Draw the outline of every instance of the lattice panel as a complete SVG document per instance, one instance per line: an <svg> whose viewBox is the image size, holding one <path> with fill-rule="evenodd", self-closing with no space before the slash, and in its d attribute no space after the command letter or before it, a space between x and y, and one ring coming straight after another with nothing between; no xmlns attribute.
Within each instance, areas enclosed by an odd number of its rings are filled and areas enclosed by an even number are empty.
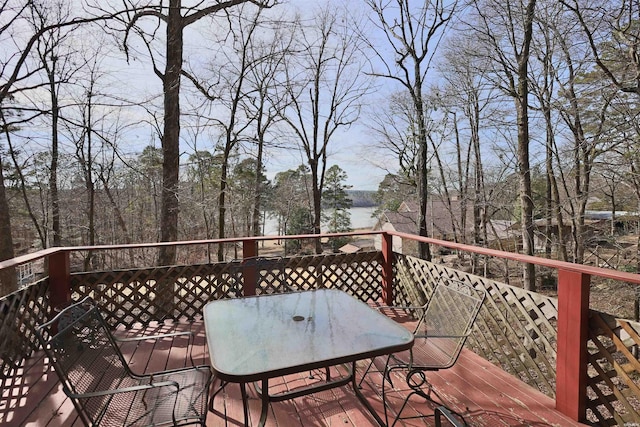
<svg viewBox="0 0 640 427"><path fill-rule="evenodd" d="M436 282L447 277L473 283L476 288L484 289L487 293L487 298L476 321L474 332L467 342L467 346L477 353L493 363L550 396L555 395L555 377L557 301L542 295L442 266L413 257L396 254L395 275L396 303L421 305L426 302Z"/></svg>
<svg viewBox="0 0 640 427"><path fill-rule="evenodd" d="M130 328L136 323L148 324L152 320L176 319L182 317L193 319L201 314L203 306L210 300L237 296L233 290L237 282L232 276L229 263L209 264L152 268L148 269L95 272L73 274L71 278L73 294L71 299L76 301L85 296L91 296L107 313L107 321L112 325L120 324Z"/></svg>
<svg viewBox="0 0 640 427"><path fill-rule="evenodd" d="M640 363L638 359L638 347L640 343L640 324L622 319L617 319L610 315L591 310L589 324L590 335L588 345L589 358L588 375L588 389L587 414L590 419L597 420L598 425L605 426L619 425L624 426L631 426L640 425Z"/></svg>
<svg viewBox="0 0 640 427"><path fill-rule="evenodd" d="M104 310L110 325L121 324L128 328L137 323L146 324L154 320L176 319L182 317L192 319L200 315L205 304L211 300L244 296L244 281L240 260L226 263L163 267L133 270L121 270L71 274L72 300L76 301L85 296L91 296ZM290 290L303 290L332 287L341 289L365 301L380 299L382 269L380 252L364 252L353 254L338 254L297 257L282 260L285 266L258 268L257 294L283 291L285 286Z"/></svg>
<svg viewBox="0 0 640 427"><path fill-rule="evenodd" d="M4 297L0 299L0 389L4 389L6 380L10 379L17 369L21 367L25 359L39 348L39 343L33 332L36 325L45 322L48 309L48 280L42 280Z"/></svg>
<svg viewBox="0 0 640 427"><path fill-rule="evenodd" d="M280 257L266 258L254 259L250 262L234 261L230 267L231 288L229 293L239 297L245 295L244 288L244 272L246 268L255 269L256 291L256 295L288 292L293 290L289 283L286 266L287 260Z"/></svg>
<svg viewBox="0 0 640 427"><path fill-rule="evenodd" d="M296 290L305 290L325 288L331 288L340 289L364 301L377 301L381 296L382 270L382 258L379 252L370 251L351 254L312 255L288 259L286 271L287 279L290 287Z"/></svg>

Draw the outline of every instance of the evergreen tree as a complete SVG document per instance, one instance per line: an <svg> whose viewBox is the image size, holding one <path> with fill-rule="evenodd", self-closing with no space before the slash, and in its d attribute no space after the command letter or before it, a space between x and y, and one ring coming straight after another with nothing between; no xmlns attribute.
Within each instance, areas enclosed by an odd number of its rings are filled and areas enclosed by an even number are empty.
<svg viewBox="0 0 640 427"><path fill-rule="evenodd" d="M374 199L379 208L373 213L377 216L384 212L396 212L402 203L406 201L417 201L417 193L415 185L411 184L409 179L404 178L402 175L387 174L383 180L379 185L376 193Z"/></svg>
<svg viewBox="0 0 640 427"><path fill-rule="evenodd" d="M346 191L352 187L343 183L347 180L347 173L336 165L332 165L327 171L323 196L323 207L322 218L327 228L327 232L332 233L348 232L352 231L351 224L350 214L349 210L352 206L352 201L348 196ZM336 238L330 240L331 247L335 251L348 242L348 238Z"/></svg>
<svg viewBox="0 0 640 427"><path fill-rule="evenodd" d="M276 174L272 193L268 205L272 217L277 218L279 233L288 235L305 234L313 234L313 210L311 204L309 181L309 170L306 166L302 165L297 168ZM302 247L302 242L290 240L285 240L285 253L298 252Z"/></svg>

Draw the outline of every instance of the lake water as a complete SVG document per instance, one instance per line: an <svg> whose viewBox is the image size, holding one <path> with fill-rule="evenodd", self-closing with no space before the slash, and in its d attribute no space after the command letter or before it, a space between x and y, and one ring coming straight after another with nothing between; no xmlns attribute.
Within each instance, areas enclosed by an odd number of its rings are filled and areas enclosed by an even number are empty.
<svg viewBox="0 0 640 427"><path fill-rule="evenodd" d="M355 230L364 228L368 229L373 227L376 223L376 219L371 217L372 213L375 211L376 207L357 207L349 209L351 216L351 227ZM276 220L271 218L266 219L264 234L267 235L274 235L278 233Z"/></svg>

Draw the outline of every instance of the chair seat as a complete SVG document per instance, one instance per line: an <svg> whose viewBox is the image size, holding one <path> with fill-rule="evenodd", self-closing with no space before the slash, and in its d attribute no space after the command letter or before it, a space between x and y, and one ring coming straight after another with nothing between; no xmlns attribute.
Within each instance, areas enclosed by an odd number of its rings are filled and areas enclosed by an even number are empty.
<svg viewBox="0 0 640 427"><path fill-rule="evenodd" d="M107 410L100 423L101 426L127 426L174 425L174 412L178 425L192 423L200 418L207 410L207 389L210 375L207 369L187 369L153 376L153 382L158 383L168 381L178 383L179 391L172 387L153 388L129 393L120 393L112 397L93 398L88 400L94 400L101 406L106 402L100 400L110 400ZM145 377L136 382L131 378L120 384L119 388L148 384L150 379Z"/></svg>
<svg viewBox="0 0 640 427"><path fill-rule="evenodd" d="M412 349L402 352L393 354L390 363L390 367L396 366L407 367L410 369L434 370L443 369L452 366L458 354L457 349L461 340L450 338L428 337L430 338L416 340L416 343Z"/></svg>

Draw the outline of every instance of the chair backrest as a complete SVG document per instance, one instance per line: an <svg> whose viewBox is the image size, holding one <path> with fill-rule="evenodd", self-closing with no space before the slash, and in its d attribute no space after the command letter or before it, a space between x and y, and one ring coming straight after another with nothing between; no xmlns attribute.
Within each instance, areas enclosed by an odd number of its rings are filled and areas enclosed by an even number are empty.
<svg viewBox="0 0 640 427"><path fill-rule="evenodd" d="M414 353L416 357L415 364L426 369L442 369L452 366L457 359L467 338L471 332L476 318L484 301L486 294L484 290L475 288L470 284L452 279L445 279L437 284L427 304L414 332L416 341Z"/></svg>
<svg viewBox="0 0 640 427"><path fill-rule="evenodd" d="M50 321L37 327L36 333L63 386L65 393L70 396L89 393L99 390L110 390L128 385L131 373L121 353L97 307L91 298L87 297L82 300L65 308ZM97 397L81 401L71 398L79 414L88 425L96 422L109 402L107 397Z"/></svg>
<svg viewBox="0 0 640 427"><path fill-rule="evenodd" d="M236 282L235 289L236 296L240 296L239 285L241 276L244 283L244 272L246 268L255 268L256 294L267 293L275 293L290 292L291 290L286 279L285 270L285 259L279 256L268 257L262 256L243 258L232 270Z"/></svg>

